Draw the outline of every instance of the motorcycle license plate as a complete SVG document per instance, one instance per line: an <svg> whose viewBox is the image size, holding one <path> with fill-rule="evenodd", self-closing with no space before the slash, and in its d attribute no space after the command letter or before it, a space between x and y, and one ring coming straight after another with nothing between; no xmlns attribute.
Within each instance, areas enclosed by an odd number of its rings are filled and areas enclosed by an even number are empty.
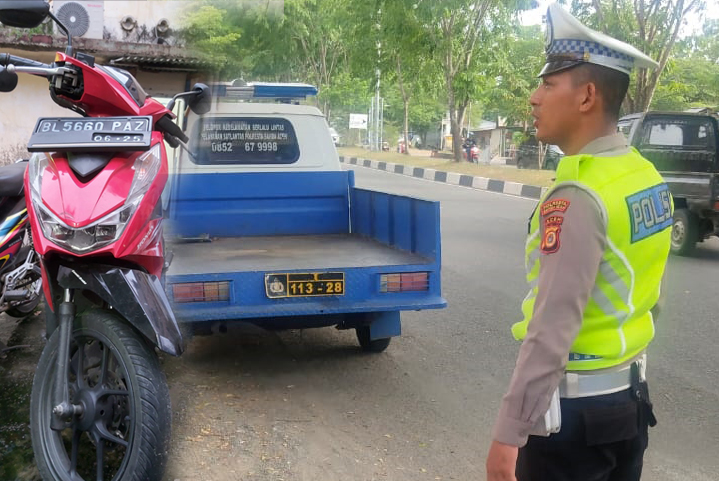
<svg viewBox="0 0 719 481"><path fill-rule="evenodd" d="M56 151L87 152L106 151L145 151L151 147L152 117L147 116L131 117L73 118L39 118L28 145L28 151L33 152Z"/></svg>
<svg viewBox="0 0 719 481"><path fill-rule="evenodd" d="M333 272L331 273L323 272L321 273L281 273L265 274L265 280L266 294L268 298L308 297L329 296L340 296L345 294L345 284L344 273L340 272Z"/></svg>

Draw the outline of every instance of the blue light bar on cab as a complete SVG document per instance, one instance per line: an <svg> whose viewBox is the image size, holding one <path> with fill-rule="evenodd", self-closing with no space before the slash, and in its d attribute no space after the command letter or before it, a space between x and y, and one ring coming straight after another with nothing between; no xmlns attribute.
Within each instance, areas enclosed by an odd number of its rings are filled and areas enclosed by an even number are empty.
<svg viewBox="0 0 719 481"><path fill-rule="evenodd" d="M312 85L299 83L274 83L256 82L241 86L233 86L225 84L216 84L212 85L212 90L213 96L222 97L229 97L245 99L282 99L286 100L295 99L304 99L309 96L316 96L318 91L316 87Z"/></svg>
<svg viewBox="0 0 719 481"><path fill-rule="evenodd" d="M308 84L294 83L268 83L256 82L249 85L254 87L254 98L286 98L303 99L309 96L316 96L318 91L316 87Z"/></svg>

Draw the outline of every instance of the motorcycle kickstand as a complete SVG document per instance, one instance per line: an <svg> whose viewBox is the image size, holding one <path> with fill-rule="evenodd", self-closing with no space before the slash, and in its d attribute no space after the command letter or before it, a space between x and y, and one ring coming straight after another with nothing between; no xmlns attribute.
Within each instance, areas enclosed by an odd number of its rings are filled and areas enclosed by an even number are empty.
<svg viewBox="0 0 719 481"><path fill-rule="evenodd" d="M60 339L57 356L57 368L52 401L53 407L51 422L51 429L57 431L65 429L65 423L77 415L82 414L83 409L82 405L74 405L70 403L68 382L69 354L72 330L75 316L75 305L73 301L73 292L66 288L63 301L58 308L58 319Z"/></svg>

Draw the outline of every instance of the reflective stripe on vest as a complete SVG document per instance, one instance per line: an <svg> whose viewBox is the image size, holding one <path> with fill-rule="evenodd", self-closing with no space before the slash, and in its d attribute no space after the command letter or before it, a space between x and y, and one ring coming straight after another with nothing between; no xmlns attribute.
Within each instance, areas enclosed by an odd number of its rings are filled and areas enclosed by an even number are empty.
<svg viewBox="0 0 719 481"><path fill-rule="evenodd" d="M559 188L573 186L583 190L597 203L605 229L605 247L593 289L583 315L582 326L572 346L572 355L567 366L567 370L588 370L601 369L621 364L635 356L647 347L654 334L654 325L650 309L656 304L670 246L672 205L666 185L654 167L634 150L627 154L609 157L598 157L583 155L565 157L558 166L556 183L542 198L541 203ZM526 247L525 262L530 290L522 305L524 320L514 325L511 330L517 339L524 339L533 314L538 286L539 271L543 256L540 251L540 214L538 208L532 216Z"/></svg>

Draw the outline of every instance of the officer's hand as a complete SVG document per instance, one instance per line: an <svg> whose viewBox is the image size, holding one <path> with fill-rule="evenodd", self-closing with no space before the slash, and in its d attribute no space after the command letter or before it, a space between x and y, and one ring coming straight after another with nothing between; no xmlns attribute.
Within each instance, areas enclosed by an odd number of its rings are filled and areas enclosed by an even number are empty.
<svg viewBox="0 0 719 481"><path fill-rule="evenodd" d="M518 453L518 447L505 444L495 441L493 441L488 454L486 462L487 477L487 481L516 481L515 472L516 464Z"/></svg>

